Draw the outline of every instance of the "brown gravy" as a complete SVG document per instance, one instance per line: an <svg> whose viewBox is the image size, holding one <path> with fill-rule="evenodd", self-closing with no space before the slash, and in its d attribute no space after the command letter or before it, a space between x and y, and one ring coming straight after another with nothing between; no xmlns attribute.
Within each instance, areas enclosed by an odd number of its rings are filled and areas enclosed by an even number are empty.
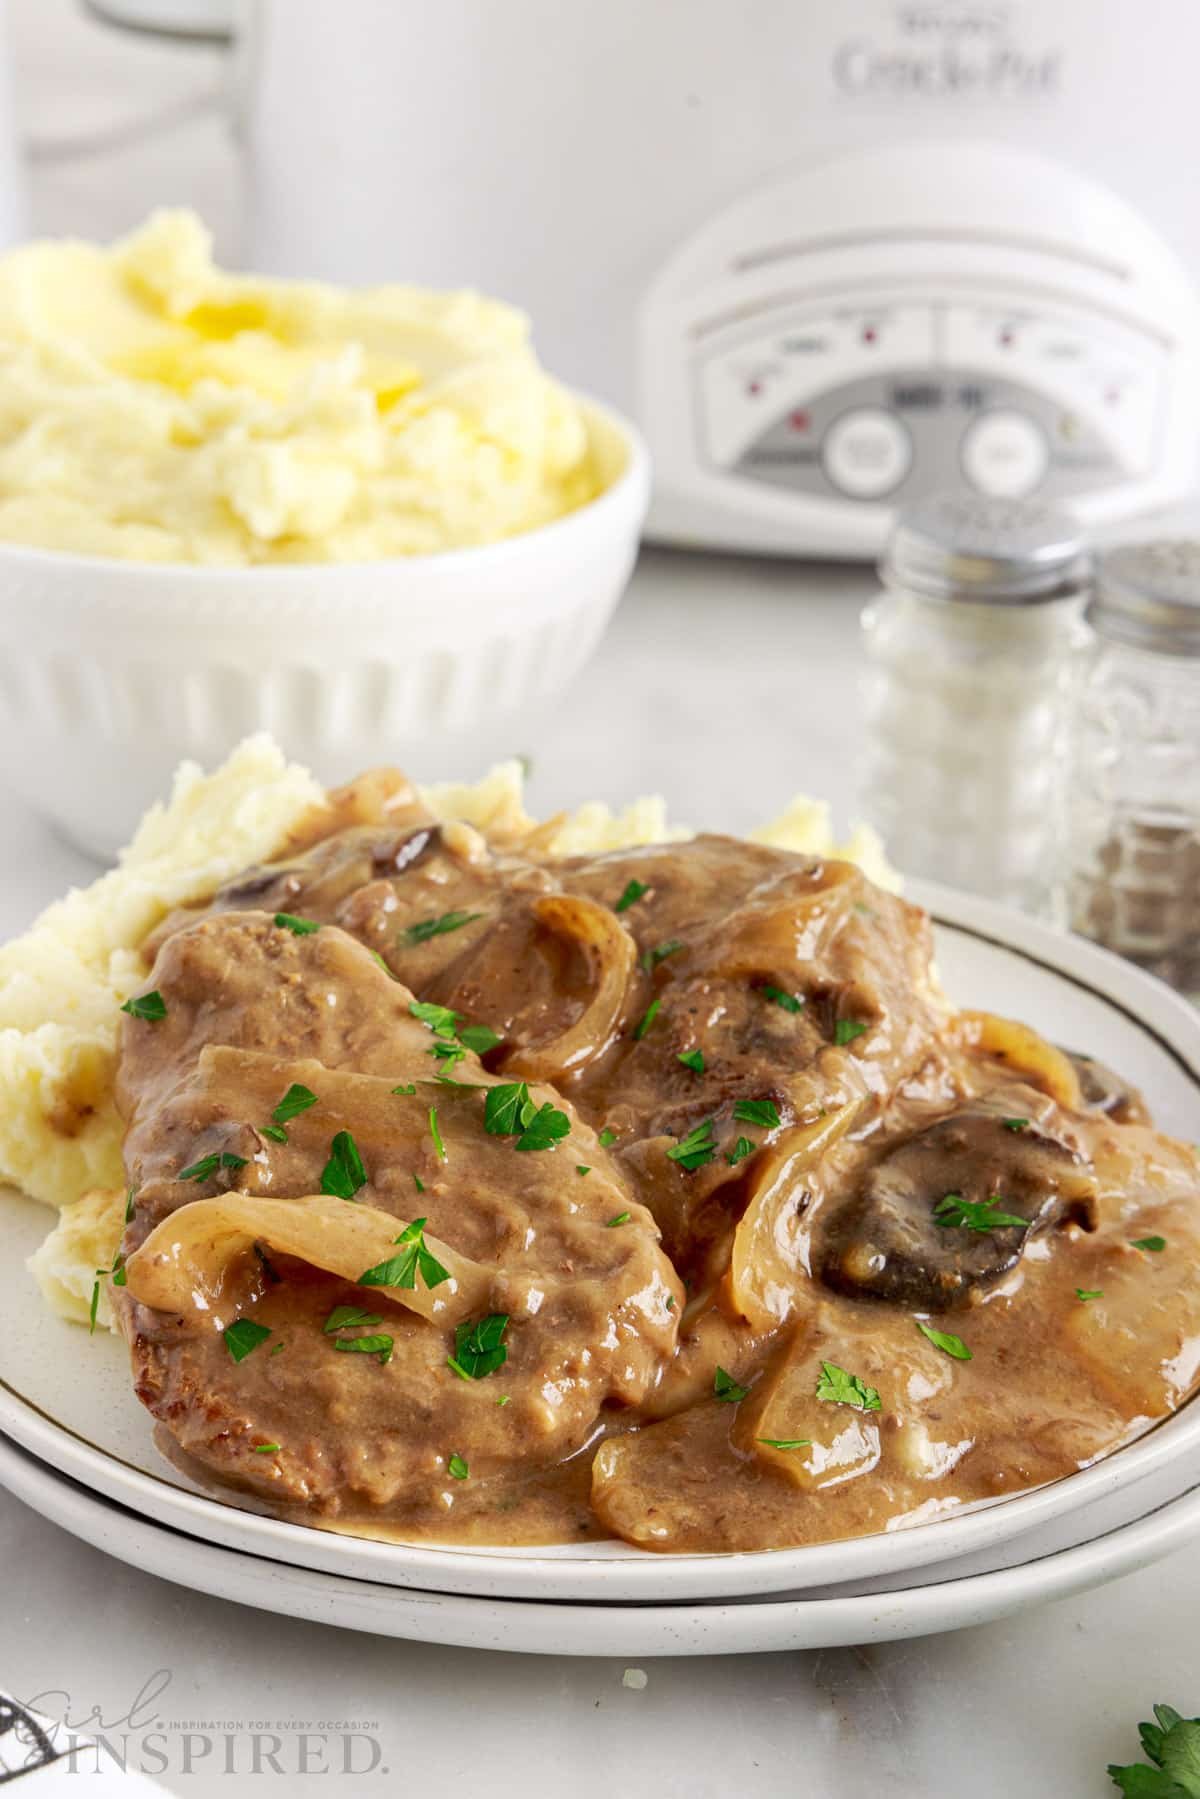
<svg viewBox="0 0 1200 1799"><path fill-rule="evenodd" d="M659 1551L756 1549L878 1532L1067 1475L1182 1403L1200 1375L1200 1174L1195 1151L1152 1130L1140 1101L1104 1070L1076 1066L1028 1029L949 1009L931 974L928 920L851 868L719 837L566 861L428 819L397 777L352 788L290 859L237 880L204 913L174 917L148 947L165 1016L126 1021L119 1084L134 1212L126 1233L127 1285L113 1290L132 1353L135 1389L189 1463L303 1521L378 1535L511 1544L610 1536Z"/></svg>

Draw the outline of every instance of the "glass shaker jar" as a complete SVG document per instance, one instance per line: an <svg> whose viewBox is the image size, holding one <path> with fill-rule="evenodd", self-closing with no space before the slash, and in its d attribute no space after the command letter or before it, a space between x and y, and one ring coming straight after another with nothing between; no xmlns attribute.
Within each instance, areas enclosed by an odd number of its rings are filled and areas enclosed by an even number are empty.
<svg viewBox="0 0 1200 1799"><path fill-rule="evenodd" d="M1183 540L1121 546L1106 553L1098 561L1095 599L1090 616L1098 643L1081 708L1076 743L1076 786L1071 828L1070 913L1072 927L1155 973L1192 998L1200 1000L1200 542Z"/></svg>
<svg viewBox="0 0 1200 1799"><path fill-rule="evenodd" d="M880 566L884 591L862 615L868 653L862 805L902 871L968 889L1057 921L1062 918L1062 845L1067 809L1072 713L1092 638L1083 616L1089 595L1090 559L1076 522L1045 503L954 493L931 497L901 514Z"/></svg>

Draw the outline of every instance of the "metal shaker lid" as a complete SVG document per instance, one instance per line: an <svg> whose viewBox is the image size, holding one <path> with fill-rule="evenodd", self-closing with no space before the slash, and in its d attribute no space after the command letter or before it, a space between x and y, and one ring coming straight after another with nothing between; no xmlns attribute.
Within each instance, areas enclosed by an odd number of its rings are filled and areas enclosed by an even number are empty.
<svg viewBox="0 0 1200 1799"><path fill-rule="evenodd" d="M1098 560L1096 594L1088 617L1099 635L1145 649L1182 656L1200 656L1200 540L1175 539L1120 546L1104 553Z"/></svg>
<svg viewBox="0 0 1200 1799"><path fill-rule="evenodd" d="M1091 560L1079 526L1068 513L1040 501L985 497L960 491L932 495L900 513L878 570L885 585L941 600L1021 606L1041 603L1079 593L1090 577Z"/></svg>

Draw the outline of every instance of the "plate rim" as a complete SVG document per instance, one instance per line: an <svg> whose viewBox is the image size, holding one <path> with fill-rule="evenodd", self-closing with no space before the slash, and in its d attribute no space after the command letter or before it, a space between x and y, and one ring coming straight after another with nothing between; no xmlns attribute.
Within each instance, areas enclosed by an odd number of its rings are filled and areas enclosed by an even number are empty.
<svg viewBox="0 0 1200 1799"><path fill-rule="evenodd" d="M1011 1567L874 1593L766 1597L744 1602L590 1605L398 1588L354 1577L290 1566L201 1538L102 1498L0 1438L0 1485L51 1522L104 1553L174 1585L266 1612L402 1640L546 1655L639 1656L762 1653L886 1640L971 1627L1096 1587L1159 1561L1200 1535L1200 1476L1191 1486L1082 1544L1067 1546Z"/></svg>
<svg viewBox="0 0 1200 1799"><path fill-rule="evenodd" d="M555 1603L600 1598L646 1602L666 1592L672 1601L795 1590L872 1577L876 1563L914 1569L1011 1538L1121 1486L1137 1484L1160 1466L1200 1444L1200 1395L1099 1461L1058 1481L902 1531L773 1550L674 1555L625 1548L620 1556L589 1553L590 1545L571 1546L568 1555L539 1555L536 1548L390 1542L350 1535L249 1511L221 1497L195 1492L133 1466L58 1422L0 1378L0 1432L5 1432L41 1460L84 1485L157 1521L166 1511L190 1519L189 1534L287 1566L354 1578L350 1564L370 1565L382 1584L460 1594L503 1593L511 1599L539 1588L558 1593ZM929 911L934 923L1017 955L1057 977L1067 979L1125 1017L1169 1054L1200 1094L1200 1015L1158 980L1106 950L982 898L914 882L908 894ZM804 1573L804 1562L824 1564L823 1573Z"/></svg>

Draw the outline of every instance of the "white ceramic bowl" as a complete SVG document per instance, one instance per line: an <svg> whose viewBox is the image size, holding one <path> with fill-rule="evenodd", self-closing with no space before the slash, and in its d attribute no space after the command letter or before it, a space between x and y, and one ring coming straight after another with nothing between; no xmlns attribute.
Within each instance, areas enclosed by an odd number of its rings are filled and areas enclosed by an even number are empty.
<svg viewBox="0 0 1200 1799"><path fill-rule="evenodd" d="M581 400L605 488L595 500L556 522L491 546L373 563L282 565L233 569L123 562L0 544L0 775L79 846L106 857L119 848L185 757L212 767L247 733L266 728L327 783L388 760L430 777L477 774L487 758L526 747L529 714L565 686L591 655L629 578L648 501L649 459L633 426L591 400Z"/></svg>

